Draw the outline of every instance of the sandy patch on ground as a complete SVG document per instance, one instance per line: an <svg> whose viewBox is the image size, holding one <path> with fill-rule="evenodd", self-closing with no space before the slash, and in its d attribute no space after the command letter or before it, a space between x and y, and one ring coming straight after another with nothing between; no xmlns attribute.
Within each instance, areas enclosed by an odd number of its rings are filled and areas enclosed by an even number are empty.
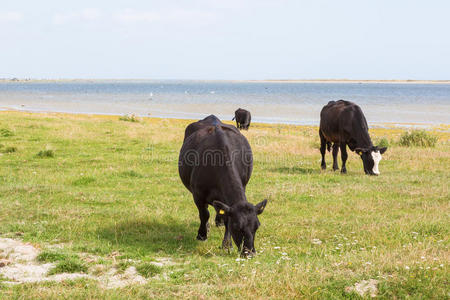
<svg viewBox="0 0 450 300"><path fill-rule="evenodd" d="M136 268L133 266L126 269L122 274L118 274L116 268L112 268L105 274L97 278L101 286L108 289L121 288L130 285L141 285L145 284L149 281L142 276L138 274Z"/></svg>
<svg viewBox="0 0 450 300"><path fill-rule="evenodd" d="M346 288L346 292L350 293L351 292L355 292L358 294L363 297L364 297L368 292L370 297L376 297L378 292L377 286L378 282L379 281L374 279L371 279L367 280L362 280L361 282L355 283L355 285L354 286L350 286Z"/></svg>
<svg viewBox="0 0 450 300"><path fill-rule="evenodd" d="M3 283L14 284L29 283L49 281L54 281L58 282L66 280L73 280L83 278L91 279L98 281L100 286L107 289L120 288L130 285L142 285L147 283L148 279L139 274L134 266L130 266L124 272L119 272L118 269L113 267L106 270L104 265L97 265L90 269L106 271L99 275L79 273L65 273L48 276L48 272L55 266L55 263L39 263L36 259L40 252L40 250L31 244L7 238L0 238L0 277L6 279ZM161 258L152 264L161 267L175 264L168 258ZM91 259L96 259L93 255Z"/></svg>

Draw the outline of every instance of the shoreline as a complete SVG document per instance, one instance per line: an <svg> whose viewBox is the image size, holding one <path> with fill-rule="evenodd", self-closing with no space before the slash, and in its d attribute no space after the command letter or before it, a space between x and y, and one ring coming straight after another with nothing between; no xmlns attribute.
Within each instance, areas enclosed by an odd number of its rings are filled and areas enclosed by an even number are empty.
<svg viewBox="0 0 450 300"><path fill-rule="evenodd" d="M356 79L271 79L253 80L249 79L245 80L219 80L197 79L138 79L140 78L132 79L100 79L78 78L68 79L70 78L54 79L37 79L29 78L31 79L13 78L1 78L0 83L38 83L79 82L84 83L91 82L95 83L98 82L160 82L165 81L170 82L170 81L201 82L218 82L241 83L314 83L359 84L450 84L450 80L410 80L400 79L386 80L378 79L374 80Z"/></svg>
<svg viewBox="0 0 450 300"><path fill-rule="evenodd" d="M442 132L450 132L450 124L437 124L413 122L407 122L403 123L395 122L369 122L369 128L374 129L417 129L434 130ZM21 113L38 114L79 116L86 117L92 116L105 117L119 117L131 114L100 113L73 112L34 110L23 110L0 107L0 114L5 113ZM293 123L271 122L264 122L257 121L251 123L255 125L271 126L269 125L282 126L318 127L320 124L301 124ZM163 116L151 116L153 115L144 116L135 114L135 116L142 119L159 119L157 120L165 119L189 121L198 121L198 119L190 118ZM223 122L228 122L228 120L223 120Z"/></svg>
<svg viewBox="0 0 450 300"><path fill-rule="evenodd" d="M363 80L341 79L316 79L300 80L302 79L297 80L293 79L294 80L287 79L285 80L269 79L267 80L248 80L243 82L268 83L326 83L347 84L345 83L352 84L411 84L450 84L450 80Z"/></svg>

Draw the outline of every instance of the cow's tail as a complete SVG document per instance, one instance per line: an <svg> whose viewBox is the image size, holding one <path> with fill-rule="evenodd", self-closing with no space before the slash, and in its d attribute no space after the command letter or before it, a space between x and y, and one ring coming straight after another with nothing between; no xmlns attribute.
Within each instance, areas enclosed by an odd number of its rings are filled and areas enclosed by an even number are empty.
<svg viewBox="0 0 450 300"><path fill-rule="evenodd" d="M331 146L332 146L331 142L327 141L326 145L327 143L327 149L329 153L331 150Z"/></svg>
<svg viewBox="0 0 450 300"><path fill-rule="evenodd" d="M235 119L235 117L233 117L232 120L233 122Z"/></svg>

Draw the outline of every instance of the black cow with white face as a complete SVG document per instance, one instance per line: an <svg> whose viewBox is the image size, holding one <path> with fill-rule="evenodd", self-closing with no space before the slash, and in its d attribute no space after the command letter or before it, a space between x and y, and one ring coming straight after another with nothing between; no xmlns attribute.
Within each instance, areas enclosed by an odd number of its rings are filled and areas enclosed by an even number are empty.
<svg viewBox="0 0 450 300"><path fill-rule="evenodd" d="M233 126L222 123L217 117L212 115L202 120L191 124L186 129L183 145L180 151L179 162L179 174L183 183L192 194L199 212L200 222L197 238L199 240L206 240L209 226L209 216L208 205L213 205L217 213L216 224L223 222L225 226L225 234L222 244L224 248L230 249L232 245L231 236L243 256L251 255L255 253L254 241L256 232L260 224L258 217L264 210L267 200L255 205L248 202L245 193L245 188L251 176L253 165L253 158L250 146L246 138Z"/></svg>
<svg viewBox="0 0 450 300"><path fill-rule="evenodd" d="M365 173L371 175L380 175L378 166L383 154L387 149L386 147L381 148L373 145L368 132L368 124L362 111L358 105L349 101L341 100L337 101L331 101L321 110L321 114L319 134L321 142L320 150L322 157L321 168L326 170L325 155L325 151L327 147L329 152L333 142L332 148L333 160L333 170L338 170L337 155L340 147L341 153L342 165L341 172L346 174L346 168L345 164L348 156L346 149L347 144L351 151L355 151L362 159Z"/></svg>

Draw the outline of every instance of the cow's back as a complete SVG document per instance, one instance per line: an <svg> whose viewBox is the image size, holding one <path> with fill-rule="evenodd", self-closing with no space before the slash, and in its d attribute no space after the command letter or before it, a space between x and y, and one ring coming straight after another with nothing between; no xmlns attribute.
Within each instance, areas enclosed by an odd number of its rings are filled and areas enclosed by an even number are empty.
<svg viewBox="0 0 450 300"><path fill-rule="evenodd" d="M192 123L187 126L185 130L184 140L185 142L186 138L196 131L206 126L210 126L216 124L221 123L220 119L219 119L214 115L210 115L205 118L196 122Z"/></svg>
<svg viewBox="0 0 450 300"><path fill-rule="evenodd" d="M251 119L251 115L250 112L244 109L238 108L240 109L236 110L235 115L236 119L239 123L246 124L250 123Z"/></svg>
<svg viewBox="0 0 450 300"><path fill-rule="evenodd" d="M233 178L237 176L240 180L241 184L245 187L249 180L252 170L252 155L250 146L246 138L233 126L222 123L218 118L211 118L206 122L201 121L190 124L186 130L185 139L180 152L179 163L179 174L184 185L193 193L194 186L209 186L217 188L227 176Z"/></svg>
<svg viewBox="0 0 450 300"><path fill-rule="evenodd" d="M368 128L366 120L359 106L352 102L343 100L331 101L321 110L320 119L320 130L327 141L336 143L343 142L347 142L354 137L355 134L359 135L359 132L363 131L367 132Z"/></svg>

